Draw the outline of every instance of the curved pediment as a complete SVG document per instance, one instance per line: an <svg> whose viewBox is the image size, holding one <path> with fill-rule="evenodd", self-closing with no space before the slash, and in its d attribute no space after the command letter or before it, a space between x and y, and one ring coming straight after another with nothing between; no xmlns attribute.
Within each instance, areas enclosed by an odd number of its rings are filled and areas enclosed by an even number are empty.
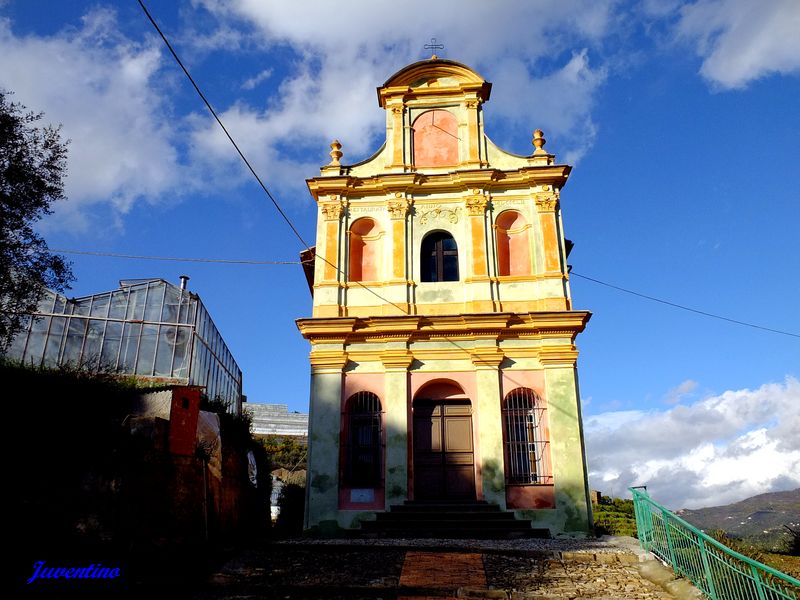
<svg viewBox="0 0 800 600"><path fill-rule="evenodd" d="M420 61L407 66L393 74L378 90L379 103L384 108L386 98L401 90L408 92L429 95L440 93L445 96L462 93L468 90L476 93L477 98L482 102L489 99L491 88L491 83L486 82L478 73L461 63L445 59L433 58L428 60Z"/></svg>

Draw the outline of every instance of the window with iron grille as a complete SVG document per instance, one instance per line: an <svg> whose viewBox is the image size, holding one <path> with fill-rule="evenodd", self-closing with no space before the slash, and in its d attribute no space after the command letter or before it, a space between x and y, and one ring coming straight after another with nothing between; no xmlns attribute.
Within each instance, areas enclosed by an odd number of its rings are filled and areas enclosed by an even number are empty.
<svg viewBox="0 0 800 600"><path fill-rule="evenodd" d="M345 416L346 422L343 478L346 485L357 487L380 487L382 478L382 424L380 399L372 392L358 392L348 399L345 406Z"/></svg>
<svg viewBox="0 0 800 600"><path fill-rule="evenodd" d="M543 423L546 408L536 393L527 388L517 388L506 395L503 403L502 412L505 446L505 463L506 483L511 484L545 484L552 483L552 475L550 470L548 448L549 441L545 438Z"/></svg>
<svg viewBox="0 0 800 600"><path fill-rule="evenodd" d="M439 231L428 234L423 240L421 247L421 281L426 282L458 281L459 277L457 245L452 235L443 231Z"/></svg>

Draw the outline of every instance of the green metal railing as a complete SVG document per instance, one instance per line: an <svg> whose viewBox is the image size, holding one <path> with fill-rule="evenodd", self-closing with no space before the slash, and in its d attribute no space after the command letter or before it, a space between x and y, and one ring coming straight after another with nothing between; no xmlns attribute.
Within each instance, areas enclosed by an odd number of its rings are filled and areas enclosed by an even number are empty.
<svg viewBox="0 0 800 600"><path fill-rule="evenodd" d="M707 596L714 600L800 600L800 581L732 550L715 540L652 500L644 488L630 488L633 496L638 535L641 546L669 564L677 574L688 579Z"/></svg>

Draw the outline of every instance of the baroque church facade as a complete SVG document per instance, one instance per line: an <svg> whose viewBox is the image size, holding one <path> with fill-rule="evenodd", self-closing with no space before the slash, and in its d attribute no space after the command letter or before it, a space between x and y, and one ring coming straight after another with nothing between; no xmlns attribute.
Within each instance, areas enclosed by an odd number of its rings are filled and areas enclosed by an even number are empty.
<svg viewBox="0 0 800 600"><path fill-rule="evenodd" d="M296 321L301 334L310 342L311 383L306 528L333 523L350 529L395 505L411 502L448 504L486 500L557 535L582 535L592 529L577 377L575 338L584 328L591 314L572 307L566 258L572 242L564 239L559 198L571 170L546 150L542 131L534 132L532 155L518 156L499 149L485 135L483 105L490 97L491 85L466 65L434 57L402 68L377 89L379 103L386 113L386 142L375 155L357 164L343 165L340 143L332 143L331 162L306 183L318 206L315 258L309 272L313 298L313 316Z"/></svg>

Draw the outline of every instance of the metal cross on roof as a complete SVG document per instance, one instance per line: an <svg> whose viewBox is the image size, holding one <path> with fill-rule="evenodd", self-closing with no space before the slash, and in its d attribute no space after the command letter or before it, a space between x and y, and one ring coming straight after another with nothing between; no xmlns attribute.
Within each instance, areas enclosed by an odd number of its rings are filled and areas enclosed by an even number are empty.
<svg viewBox="0 0 800 600"><path fill-rule="evenodd" d="M430 43L424 44L424 48L432 50L443 49L445 48L444 44L437 43L436 38L431 38ZM434 51L432 58L436 58L436 55Z"/></svg>

